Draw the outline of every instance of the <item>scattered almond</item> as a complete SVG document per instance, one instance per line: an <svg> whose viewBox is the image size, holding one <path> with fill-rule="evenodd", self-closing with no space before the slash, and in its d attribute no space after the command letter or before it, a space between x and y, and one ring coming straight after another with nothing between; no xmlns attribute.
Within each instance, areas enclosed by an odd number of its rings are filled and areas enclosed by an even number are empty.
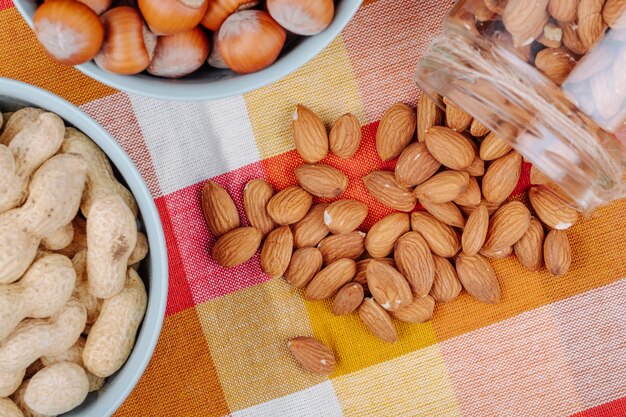
<svg viewBox="0 0 626 417"><path fill-rule="evenodd" d="M477 254L482 247L485 241L489 224L489 216L487 208L485 205L480 205L477 209L472 212L469 217L463 230L461 242L463 251L466 254L470 256Z"/></svg>
<svg viewBox="0 0 626 417"><path fill-rule="evenodd" d="M293 236L289 226L284 226L275 229L268 234L261 251L260 264L263 271L267 274L273 277L279 277L283 275L289 266L293 250Z"/></svg>
<svg viewBox="0 0 626 417"><path fill-rule="evenodd" d="M455 131L460 132L464 132L470 125L472 121L472 116L467 113L456 106L449 100L446 98L444 98L444 102L446 105L446 126Z"/></svg>
<svg viewBox="0 0 626 417"><path fill-rule="evenodd" d="M321 253L318 248L310 247L305 247L296 250L292 256L288 267L284 275L284 277L288 283L294 287L299 288L305 287L322 268L323 260Z"/></svg>
<svg viewBox="0 0 626 417"><path fill-rule="evenodd" d="M228 268L239 265L247 261L255 255L263 237L261 232L252 227L243 227L232 230L228 232L218 239L212 250L212 257L220 266Z"/></svg>
<svg viewBox="0 0 626 417"><path fill-rule="evenodd" d="M369 264L366 271L367 282L369 290L376 302L386 310L391 311L396 311L412 302L412 295L410 286L402 275L393 267L384 262L380 262L374 259Z"/></svg>
<svg viewBox="0 0 626 417"><path fill-rule="evenodd" d="M310 282L306 289L304 296L306 300L324 300L333 296L344 285L351 281L356 271L356 264L353 260L344 258L335 261L329 264L319 272L315 276Z"/></svg>
<svg viewBox="0 0 626 417"><path fill-rule="evenodd" d="M300 166L295 169L295 175L303 189L315 196L323 198L335 198L342 194L346 189L348 185L348 180L347 176L337 169L328 165L316 163L318 164L305 164Z"/></svg>
<svg viewBox="0 0 626 417"><path fill-rule="evenodd" d="M433 257L435 268L435 273L433 283L430 294L436 301L445 303L454 300L459 295L462 289L462 286L459 280L454 266L445 258L433 255Z"/></svg>
<svg viewBox="0 0 626 417"><path fill-rule="evenodd" d="M571 265L572 260L570 243L567 234L564 230L553 230L548 233L545 239L543 248L545 265L551 274L557 276L561 276L567 273Z"/></svg>
<svg viewBox="0 0 626 417"><path fill-rule="evenodd" d="M300 248L308 246L316 246L323 238L327 236L330 232L324 221L324 213L329 204L323 203L312 207L302 220L293 225L294 242L296 247Z"/></svg>
<svg viewBox="0 0 626 417"><path fill-rule="evenodd" d="M506 5L502 13L504 25L507 31L512 34L515 48L531 44L536 38L540 36L546 23L548 23L549 17L547 10L548 0L535 0L531 2L519 1L509 1Z"/></svg>
<svg viewBox="0 0 626 417"><path fill-rule="evenodd" d="M368 266L372 259L376 259L380 262L383 262L395 268L396 266L395 262L393 258L369 258L358 261L356 267L356 273L352 281L359 283L366 291L370 291L367 286L367 282L366 271Z"/></svg>
<svg viewBox="0 0 626 417"><path fill-rule="evenodd" d="M492 162L485 174L482 181L482 193L487 200L493 203L502 203L508 198L518 184L521 173L522 165L522 157L516 151L511 151L506 155Z"/></svg>
<svg viewBox="0 0 626 417"><path fill-rule="evenodd" d="M486 126L476 119L473 119L471 124L470 127L470 134L475 137L482 137L490 133L490 129Z"/></svg>
<svg viewBox="0 0 626 417"><path fill-rule="evenodd" d="M460 133L446 127L435 126L426 130L426 139L425 141L427 148L434 158L439 161L442 165L454 170L463 170L470 166L475 157L475 153L470 140Z"/></svg>
<svg viewBox="0 0 626 417"><path fill-rule="evenodd" d="M623 0L606 0L604 7L602 12L604 20L611 28L618 29L622 29L626 28L626 2Z"/></svg>
<svg viewBox="0 0 626 417"><path fill-rule="evenodd" d="M579 55L583 55L587 53L588 49L581 41L578 34L578 26L576 22L557 22L563 33L563 45L573 52L575 54Z"/></svg>
<svg viewBox="0 0 626 417"><path fill-rule="evenodd" d="M434 175L439 169L441 165L430 153L423 142L415 142L406 147L399 158L395 168L395 177L399 185L403 187L413 187L422 183Z"/></svg>
<svg viewBox="0 0 626 417"><path fill-rule="evenodd" d="M487 258L492 259L504 259L512 255L513 251L513 246L509 246L502 249L494 250L490 248L484 247L479 251L479 254Z"/></svg>
<svg viewBox="0 0 626 417"><path fill-rule="evenodd" d="M543 227L539 221L533 218L531 221L527 231L514 245L514 252L520 263L528 270L532 272L537 272L543 267L543 246L545 234Z"/></svg>
<svg viewBox="0 0 626 417"><path fill-rule="evenodd" d="M431 214L420 212L416 212L411 214L411 226L413 230L419 232L426 241L432 253L440 256L449 258L455 256L460 248L460 243L459 238L454 230L449 226L444 224L436 219Z"/></svg>
<svg viewBox="0 0 626 417"><path fill-rule="evenodd" d="M425 297L430 291L432 286L435 273L435 267L433 257L427 243L421 235L417 232L408 232L402 236L396 241L394 249L394 259L398 270L407 280L412 292L418 297Z"/></svg>
<svg viewBox="0 0 626 417"><path fill-rule="evenodd" d="M478 154L478 147L472 143L475 150L475 156L472 162L465 170L470 176L478 177L484 175L485 171L485 164Z"/></svg>
<svg viewBox="0 0 626 417"><path fill-rule="evenodd" d="M607 27L602 16L602 11L605 1L603 0L579 0L578 7L578 33L580 40L585 47L589 49L593 47L600 39L604 33Z"/></svg>
<svg viewBox="0 0 626 417"><path fill-rule="evenodd" d="M537 53L535 60L535 66L556 84L561 85L573 69L577 62L575 57L565 48L547 48Z"/></svg>
<svg viewBox="0 0 626 417"><path fill-rule="evenodd" d="M529 200L538 217L547 225L551 228L559 230L565 230L572 226L578 219L578 212L568 202L545 186L533 186L529 191Z"/></svg>
<svg viewBox="0 0 626 417"><path fill-rule="evenodd" d="M326 264L330 264L336 260L343 258L356 259L363 253L365 249L364 245L365 233L355 231L353 232L328 236L321 241L318 245L320 251Z"/></svg>
<svg viewBox="0 0 626 417"><path fill-rule="evenodd" d="M459 280L468 293L477 299L482 302L494 304L500 302L500 287L494 271L491 265L485 258L480 255L470 256L462 253L456 260L456 268Z"/></svg>
<svg viewBox="0 0 626 417"><path fill-rule="evenodd" d="M564 22L568 22L576 20L577 14L578 0L550 0L548 8L549 14L555 19Z"/></svg>
<svg viewBox="0 0 626 417"><path fill-rule="evenodd" d="M394 312L390 312L392 317L400 321L411 323L423 323L431 320L433 315L435 305L435 301L431 296L427 295L420 298L415 298L412 303Z"/></svg>
<svg viewBox="0 0 626 417"><path fill-rule="evenodd" d="M326 346L317 340L311 337L300 336L292 339L288 342L288 347L293 355L301 366L305 369L316 374L326 376L333 373L335 366L335 358L333 352Z"/></svg>
<svg viewBox="0 0 626 417"><path fill-rule="evenodd" d="M353 200L338 200L328 206L324 212L324 223L333 234L353 232L366 218L368 211L367 205L359 201Z"/></svg>
<svg viewBox="0 0 626 417"><path fill-rule="evenodd" d="M466 190L453 200L453 202L460 206L472 206L477 207L481 202L482 196L480 187L475 177L469 177L468 184Z"/></svg>
<svg viewBox="0 0 626 417"><path fill-rule="evenodd" d="M416 114L414 110L402 103L398 103L389 108L384 114L379 124L376 136L376 148L379 155L384 162L398 156L410 142L416 130Z"/></svg>
<svg viewBox="0 0 626 417"><path fill-rule="evenodd" d="M240 223L239 215L235 204L227 192L219 185L212 181L207 181L204 186L202 192L202 209L206 223L213 235L217 238L230 231L239 227Z"/></svg>
<svg viewBox="0 0 626 417"><path fill-rule="evenodd" d="M489 161L497 159L505 155L511 151L511 146L507 144L504 140L497 136L494 132L490 132L481 143L480 148L480 158L485 161Z"/></svg>
<svg viewBox="0 0 626 417"><path fill-rule="evenodd" d="M419 200L419 201L426 211L438 220L450 226L462 228L465 226L465 220L459 208L453 202L439 203L434 203L426 199Z"/></svg>
<svg viewBox="0 0 626 417"><path fill-rule="evenodd" d="M395 243L398 238L410 230L410 218L408 214L404 213L393 213L380 220L371 227L365 239L365 247L370 255L375 258L383 258L389 255L393 249Z"/></svg>
<svg viewBox="0 0 626 417"><path fill-rule="evenodd" d="M531 216L530 212L524 204L518 201L512 201L505 204L498 209L491 218L484 247L495 251L511 246L516 242L525 234L530 224Z"/></svg>
<svg viewBox="0 0 626 417"><path fill-rule="evenodd" d="M441 125L443 118L443 113L433 100L426 93L422 93L418 102L417 115L417 132L418 142L425 142L425 133L428 128Z"/></svg>
<svg viewBox="0 0 626 417"><path fill-rule="evenodd" d="M371 195L382 204L399 211L408 212L412 211L415 207L417 201L410 189L405 188L399 185L395 178L394 173L387 171L374 171L362 179L368 192Z"/></svg>
<svg viewBox="0 0 626 417"><path fill-rule="evenodd" d="M269 183L261 179L255 179L248 182L243 191L243 202L246 215L251 225L260 231L265 236L276 226L267 212L267 204L274 194L272 187Z"/></svg>
<svg viewBox="0 0 626 417"><path fill-rule="evenodd" d="M330 149L332 153L343 159L347 159L353 156L360 146L362 135L360 123L354 115L348 113L336 120L331 129L329 137Z"/></svg>
<svg viewBox="0 0 626 417"><path fill-rule="evenodd" d="M295 146L298 152L307 163L315 163L321 160L327 155L329 147L328 137L324 123L317 115L305 106L298 104L295 109L293 116L293 130Z"/></svg>
<svg viewBox="0 0 626 417"><path fill-rule="evenodd" d="M360 318L367 328L377 337L387 342L392 343L398 341L398 335L391 318L388 313L371 298L366 298L357 310Z"/></svg>
<svg viewBox="0 0 626 417"><path fill-rule="evenodd" d="M458 198L468 188L470 175L466 172L460 171L444 171L435 175L415 188L414 193L415 197L421 200L428 200L434 203L444 203L452 201Z"/></svg>
<svg viewBox="0 0 626 417"><path fill-rule="evenodd" d="M350 282L341 288L336 295L331 308L331 312L335 315L346 315L350 314L356 310L362 302L364 298L364 290L362 285L356 282Z"/></svg>
<svg viewBox="0 0 626 417"><path fill-rule="evenodd" d="M267 211L272 220L279 225L289 225L300 221L308 212L312 204L312 196L300 187L294 186L285 189L279 192L272 197L268 203L267 207Z"/></svg>

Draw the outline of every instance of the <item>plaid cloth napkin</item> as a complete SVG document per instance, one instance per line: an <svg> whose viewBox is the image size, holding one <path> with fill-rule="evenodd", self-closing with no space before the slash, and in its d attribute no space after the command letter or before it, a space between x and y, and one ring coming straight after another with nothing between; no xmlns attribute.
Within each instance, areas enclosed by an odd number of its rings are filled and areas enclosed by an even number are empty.
<svg viewBox="0 0 626 417"><path fill-rule="evenodd" d="M279 82L242 96L202 103L168 103L118 92L86 77L75 70L56 65L47 58L9 0L0 0L0 75L19 79L52 91L75 103L103 125L124 147L139 168L154 197L164 225L169 255L170 291L163 330L154 355L142 379L115 416L299 416L569 416L590 417L626 415L626 221L626 201L604 207L569 231L574 257L570 274L559 278L526 271L512 259L494 262L502 286L503 302L495 306L481 304L465 294L452 303L437 305L433 321L419 325L399 324L400 342L391 345L374 338L355 316L334 317L328 303L307 302L281 279L271 279L260 271L258 256L241 266L227 270L219 268L208 255L214 242L204 223L200 207L201 186L209 178L223 185L235 199L245 223L241 195L245 183L254 178L265 178L278 189L296 183L292 170L302 162L292 146L290 118L294 103L303 102L329 122L350 111L363 122L363 146L348 162L329 155L326 162L347 172L351 183L344 197L360 199L371 207L363 231L390 211L367 195L360 178L374 169L393 169L393 162L382 163L375 153L374 136L381 113L394 102L416 103L419 94L411 79L422 51L440 30L443 17L452 5L452 0L367 0L343 33L311 63ZM336 351L338 365L330 379L304 372L288 353L285 340L296 335L314 335ZM518 198L529 185L527 167L513 198Z"/></svg>

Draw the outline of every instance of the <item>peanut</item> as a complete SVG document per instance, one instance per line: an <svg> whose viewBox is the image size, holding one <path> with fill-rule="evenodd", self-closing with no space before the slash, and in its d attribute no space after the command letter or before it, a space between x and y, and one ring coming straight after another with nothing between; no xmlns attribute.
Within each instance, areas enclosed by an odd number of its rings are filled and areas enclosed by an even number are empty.
<svg viewBox="0 0 626 417"><path fill-rule="evenodd" d="M137 216L138 210L136 202L130 191L116 180L111 166L107 157L97 145L82 133L75 129L71 128L67 128L65 132L65 137L61 148L62 152L69 153L75 153L83 157L88 165L87 182L81 206L81 211L85 217L88 217L89 210L94 201L99 198L112 194L120 196L124 202L128 205L134 216Z"/></svg>
<svg viewBox="0 0 626 417"><path fill-rule="evenodd" d="M14 173L11 183L6 182L7 192L0 195L0 213L21 205L27 196L28 183L32 174L47 160L58 151L61 145L65 128L62 119L51 113L42 113L35 121L27 125L16 134L8 145L14 160Z"/></svg>
<svg viewBox="0 0 626 417"><path fill-rule="evenodd" d="M128 259L128 265L134 265L140 262L147 256L149 249L147 237L144 233L137 232L136 244Z"/></svg>
<svg viewBox="0 0 626 417"><path fill-rule="evenodd" d="M82 358L82 354L84 347L86 341L84 337L80 337L76 343L76 344L66 351L58 355L42 356L42 361L45 366L50 366L62 362L71 362L76 364L83 368L84 366ZM87 378L89 382L89 392L97 391L103 386L105 379L94 375L85 369Z"/></svg>
<svg viewBox="0 0 626 417"><path fill-rule="evenodd" d="M4 417L22 417L24 416L22 412L12 400L7 398L0 398L0 415Z"/></svg>
<svg viewBox="0 0 626 417"><path fill-rule="evenodd" d="M76 281L76 274L69 259L62 255L53 254L41 258L34 263L17 283L12 284L0 285L0 315L3 319L0 323L0 341L8 336L24 318L45 318L53 315L60 311L71 297Z"/></svg>
<svg viewBox="0 0 626 417"><path fill-rule="evenodd" d="M107 377L119 370L125 362L132 350L135 340L136 333L143 318L147 304L147 295L144 285L139 276L133 269L129 268L124 290L117 295L103 302L101 313L89 334L83 352L83 361L87 370L100 377Z"/></svg>
<svg viewBox="0 0 626 417"><path fill-rule="evenodd" d="M96 297L105 299L112 297L123 290L129 256L135 247L137 239L137 229L134 215L120 196L112 194L94 200L91 206L87 223L87 243L88 249L87 258L88 284L90 293Z"/></svg>
<svg viewBox="0 0 626 417"><path fill-rule="evenodd" d="M57 251L59 253L69 257L72 257L82 250L87 248L86 225L86 221L81 217L77 216L72 222L73 235L73 239L71 243L67 246Z"/></svg>
<svg viewBox="0 0 626 417"><path fill-rule="evenodd" d="M13 113L3 113L3 117L5 121L3 132L0 136L0 143L8 146L17 133L36 120L36 118L46 112L42 109L38 108L27 107L19 110Z"/></svg>
<svg viewBox="0 0 626 417"><path fill-rule="evenodd" d="M72 258L72 262L76 275L76 284L74 289L73 296L79 300L85 305L87 314L86 326L82 334L88 334L91 327L99 316L102 304L102 300L90 294L88 290L87 267L87 251L86 249L79 252Z"/></svg>
<svg viewBox="0 0 626 417"><path fill-rule="evenodd" d="M60 362L46 367L31 378L24 394L24 401L29 408L36 412L46 415L57 415L70 411L82 403L85 399L88 393L89 383L85 372L83 368L76 364L71 362Z"/></svg>
<svg viewBox="0 0 626 417"><path fill-rule="evenodd" d="M0 371L0 397L6 397L14 393L19 387L23 380L25 376L25 371L27 370L23 369L15 372L4 372Z"/></svg>
<svg viewBox="0 0 626 417"><path fill-rule="evenodd" d="M77 212L85 182L86 166L83 160L77 155L61 154L51 158L42 165L34 175L29 188L29 197L24 205L0 215L0 284L11 283L18 279L26 270L36 255L37 248L42 238L51 234L62 226L70 222Z"/></svg>
<svg viewBox="0 0 626 417"><path fill-rule="evenodd" d="M27 388L29 384L30 380L25 380L22 384L18 389L11 397L11 398L23 414L24 417L50 417L36 412L29 408L26 404L24 400L24 395Z"/></svg>
<svg viewBox="0 0 626 417"><path fill-rule="evenodd" d="M85 325L86 319L86 313L84 305L76 299L71 299L59 313L49 319L27 319L21 322L11 335L0 343L0 371L9 372L15 372L25 369L31 364L42 356L59 354L70 348L78 339Z"/></svg>
<svg viewBox="0 0 626 417"><path fill-rule="evenodd" d="M49 250L53 251L57 251L62 249L66 247L73 241L74 235L74 231L72 223L68 223L58 229L50 235L42 239L41 243L43 247Z"/></svg>

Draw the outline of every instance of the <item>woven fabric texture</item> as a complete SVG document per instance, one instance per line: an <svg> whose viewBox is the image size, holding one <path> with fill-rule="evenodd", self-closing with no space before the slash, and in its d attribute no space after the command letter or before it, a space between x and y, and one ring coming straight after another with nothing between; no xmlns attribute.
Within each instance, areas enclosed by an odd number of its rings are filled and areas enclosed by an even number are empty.
<svg viewBox="0 0 626 417"><path fill-rule="evenodd" d="M361 178L375 169L392 169L395 162L380 162L373 142L380 117L386 108L399 101L415 106L419 93L411 79L421 54L436 33L453 0L367 0L345 30L317 58L284 79L259 90L231 98L208 102L169 103L119 92L86 77L74 69L55 65L42 51L31 32L9 0L0 0L0 76L15 78L45 88L73 102L102 124L126 150L141 172L157 204L165 230L169 258L170 290L163 330L151 362L136 388L114 416L119 417L162 416L312 417L359 416L558 416L601 417L626 415L626 200L604 207L569 230L574 255L571 272L560 278L525 271L513 258L494 262L503 292L501 305L483 305L465 294L453 302L437 306L432 322L417 325L399 324L400 341L392 345L374 338L354 315L337 318L330 313L330 302L305 302L300 291L261 272L258 255L238 268L222 269L209 257L214 241L204 222L200 206L201 188L208 178L220 183L232 195L246 224L241 198L244 185L253 178L266 178L277 190L296 183L292 170L303 162L295 150L290 130L293 105L303 102L329 123L349 111L363 123L363 145L355 156L346 161L329 155L324 162L344 170L351 182L344 197L365 201L371 209L362 230L392 211L373 200L365 191ZM301 370L286 348L286 340L296 335L313 335L337 352L337 369L328 379ZM521 196L529 186L527 165L515 195Z"/></svg>

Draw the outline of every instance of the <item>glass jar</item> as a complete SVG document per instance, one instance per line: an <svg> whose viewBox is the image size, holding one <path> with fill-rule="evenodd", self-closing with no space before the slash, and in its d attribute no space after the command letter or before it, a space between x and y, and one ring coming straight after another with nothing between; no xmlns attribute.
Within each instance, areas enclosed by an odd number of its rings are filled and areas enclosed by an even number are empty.
<svg viewBox="0 0 626 417"><path fill-rule="evenodd" d="M626 0L460 0L447 18L442 35L433 40L420 62L415 79L421 89L435 99L444 96L469 113L507 142L554 182L585 212L610 201L626 196L626 148L615 134L626 127Z"/></svg>

